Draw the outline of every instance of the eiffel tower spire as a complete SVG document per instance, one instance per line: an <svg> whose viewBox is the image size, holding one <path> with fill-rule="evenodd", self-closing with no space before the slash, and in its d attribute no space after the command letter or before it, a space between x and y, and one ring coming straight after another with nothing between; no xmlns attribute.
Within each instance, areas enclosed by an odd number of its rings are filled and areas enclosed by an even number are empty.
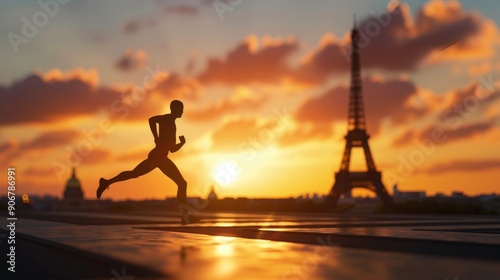
<svg viewBox="0 0 500 280"><path fill-rule="evenodd" d="M358 42L359 40L359 31L357 28L356 16L354 13L354 19L353 28L351 34L352 47L351 58L351 76L350 99L348 119L348 129L351 130L356 129L365 130L366 129L365 120L362 91L361 72L359 52Z"/></svg>

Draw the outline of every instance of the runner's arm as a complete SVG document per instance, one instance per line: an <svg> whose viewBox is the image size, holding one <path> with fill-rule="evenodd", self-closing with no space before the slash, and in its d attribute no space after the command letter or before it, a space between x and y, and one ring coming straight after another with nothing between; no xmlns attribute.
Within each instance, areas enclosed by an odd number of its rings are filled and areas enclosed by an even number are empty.
<svg viewBox="0 0 500 280"><path fill-rule="evenodd" d="M185 139L184 136L179 136L180 143L178 143L174 145L170 148L170 152L174 153L178 151L185 143Z"/></svg>
<svg viewBox="0 0 500 280"><path fill-rule="evenodd" d="M149 119L149 123L152 134L153 134L155 143L157 143L157 142L159 138L158 134L157 125L159 118L159 116L154 116Z"/></svg>

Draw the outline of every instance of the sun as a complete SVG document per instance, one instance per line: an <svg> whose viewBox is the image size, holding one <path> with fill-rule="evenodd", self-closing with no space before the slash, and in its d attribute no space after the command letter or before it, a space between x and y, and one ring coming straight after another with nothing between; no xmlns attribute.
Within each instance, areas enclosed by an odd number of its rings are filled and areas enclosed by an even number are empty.
<svg viewBox="0 0 500 280"><path fill-rule="evenodd" d="M240 172L240 166L237 161L223 161L218 163L212 172L212 176L215 181L219 186L223 187L227 187L232 186L239 176Z"/></svg>

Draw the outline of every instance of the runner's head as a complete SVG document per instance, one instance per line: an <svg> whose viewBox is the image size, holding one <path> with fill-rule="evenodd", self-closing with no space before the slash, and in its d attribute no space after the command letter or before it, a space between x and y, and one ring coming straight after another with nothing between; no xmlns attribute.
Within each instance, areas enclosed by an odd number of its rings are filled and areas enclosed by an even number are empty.
<svg viewBox="0 0 500 280"><path fill-rule="evenodd" d="M171 114L172 115L177 118L179 118L182 116L183 112L183 104L181 101L177 100L173 100L170 104Z"/></svg>

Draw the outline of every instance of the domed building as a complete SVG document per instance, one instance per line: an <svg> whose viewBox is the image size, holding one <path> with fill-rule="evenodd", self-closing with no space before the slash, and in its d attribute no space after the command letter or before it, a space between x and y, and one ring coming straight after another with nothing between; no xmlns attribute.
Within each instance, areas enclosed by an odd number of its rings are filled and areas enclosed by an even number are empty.
<svg viewBox="0 0 500 280"><path fill-rule="evenodd" d="M211 190L209 194L208 195L208 200L213 201L219 200L218 199L218 197L215 191L215 189L214 185L211 185Z"/></svg>
<svg viewBox="0 0 500 280"><path fill-rule="evenodd" d="M71 176L68 180L64 189L63 195L63 199L57 201L52 204L52 210L61 211L84 211L89 209L89 201L84 199L83 193L80 181L76 176L76 169L73 167Z"/></svg>
<svg viewBox="0 0 500 280"><path fill-rule="evenodd" d="M64 192L64 201L70 206L82 206L83 200L84 200L83 195L83 193L80 182L76 176L76 170L74 167L72 170L72 176L67 182Z"/></svg>
<svg viewBox="0 0 500 280"><path fill-rule="evenodd" d="M71 176L68 180L64 189L63 196L62 200L58 200L53 202L50 208L55 211L98 211L103 209L107 209L112 203L111 199L91 200L85 199L81 184L79 180L76 175L76 169L73 167Z"/></svg>

